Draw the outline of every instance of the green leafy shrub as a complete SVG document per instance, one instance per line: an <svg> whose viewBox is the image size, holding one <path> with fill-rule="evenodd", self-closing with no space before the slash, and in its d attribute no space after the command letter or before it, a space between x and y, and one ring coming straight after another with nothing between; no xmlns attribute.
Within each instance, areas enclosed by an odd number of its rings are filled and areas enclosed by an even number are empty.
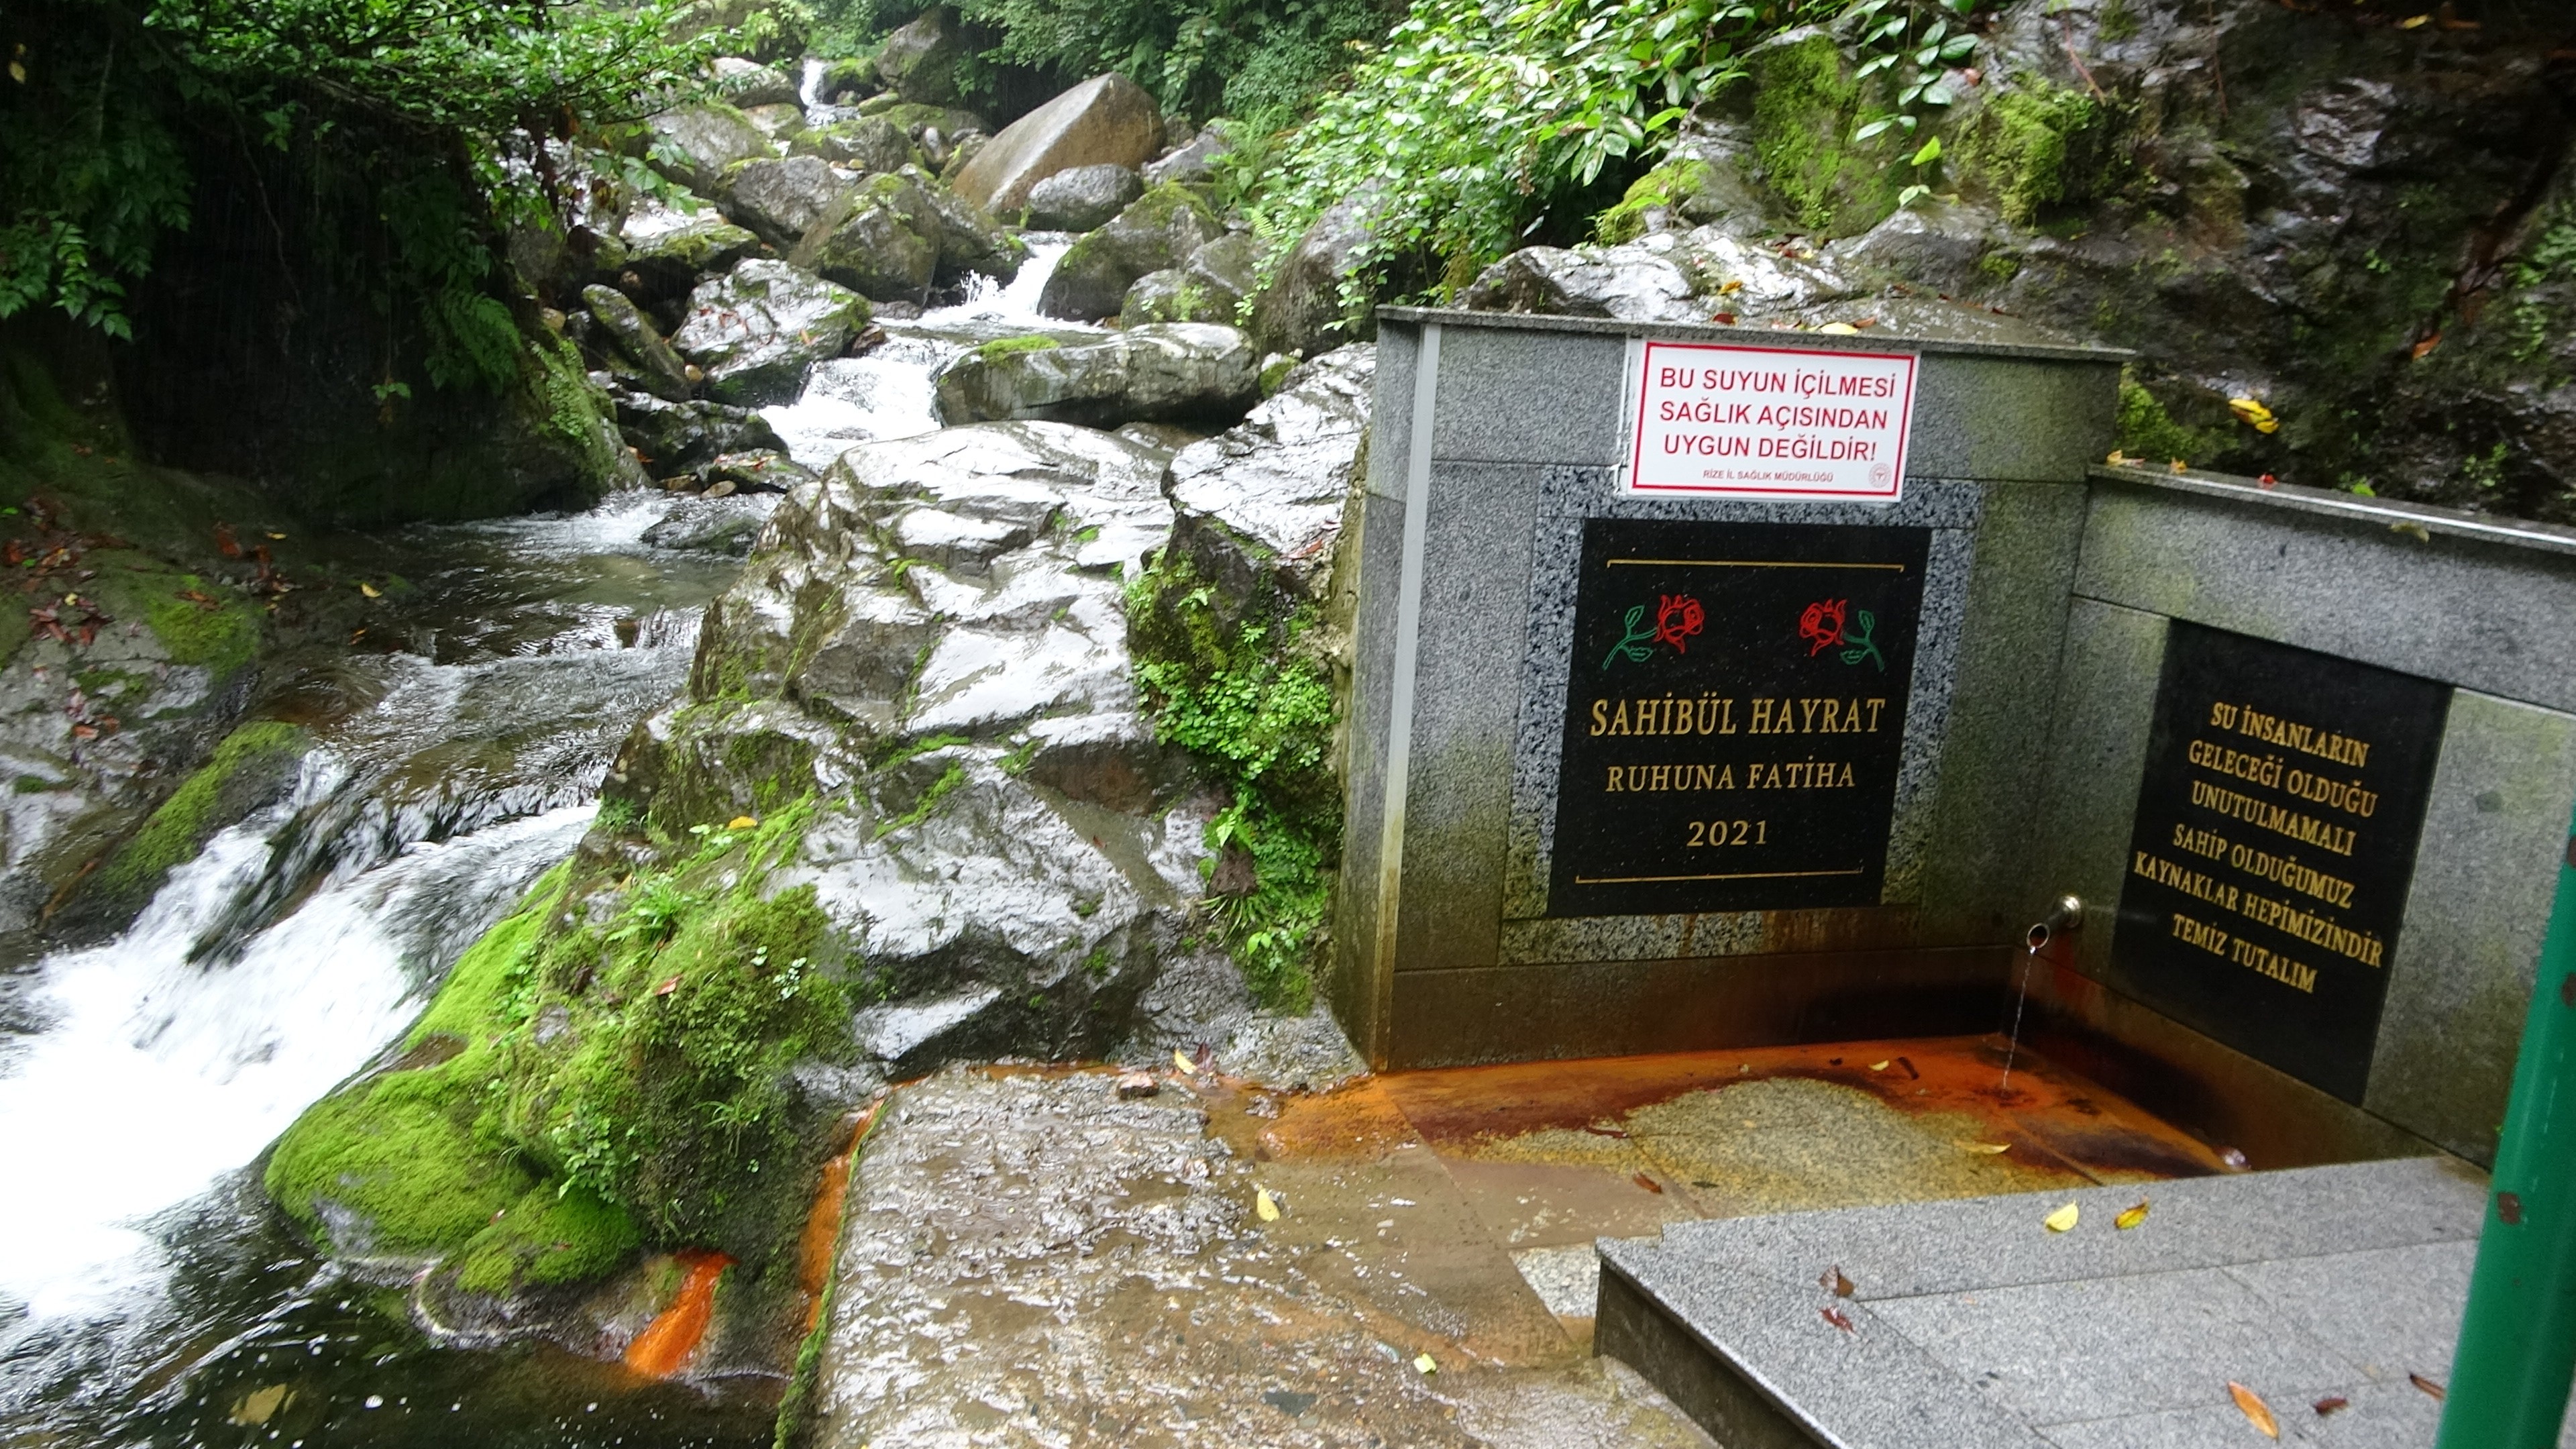
<svg viewBox="0 0 2576 1449"><path fill-rule="evenodd" d="M1210 823L1206 842L1220 851L1242 850L1253 858L1254 887L1248 895L1212 897L1229 949L1257 1000L1268 1006L1301 1011L1311 1000L1313 971L1329 909L1331 873L1340 832L1340 800L1328 759L1336 710L1325 666L1309 652L1317 619L1311 606L1277 618L1257 609L1249 618L1226 609L1185 558L1168 553L1129 585L1130 636L1138 680L1153 707L1157 738L1188 749L1234 792L1234 802Z"/></svg>
<svg viewBox="0 0 2576 1449"><path fill-rule="evenodd" d="M1253 215L1263 236L1281 250L1329 206L1354 194L1374 197L1369 237L1354 257L1345 300L1392 292L1446 296L1465 284L1480 267L1543 227L1557 209L1580 204L1607 167L1648 162L1666 146L1687 112L1741 78L1748 45L1825 7L1816 0L1761 4L1721 0L1534 0L1492 7L1475 0L1417 0L1408 16L1298 128Z"/></svg>

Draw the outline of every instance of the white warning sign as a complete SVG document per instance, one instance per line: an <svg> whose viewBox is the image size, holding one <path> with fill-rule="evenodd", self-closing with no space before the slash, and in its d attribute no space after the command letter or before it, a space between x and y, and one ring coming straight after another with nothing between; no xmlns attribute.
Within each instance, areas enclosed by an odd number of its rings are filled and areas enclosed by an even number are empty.
<svg viewBox="0 0 2576 1449"><path fill-rule="evenodd" d="M1637 430L1623 491L1637 495L1696 495L1768 500L1894 502L1901 496L1917 364L1915 355L1648 341L1632 397Z"/></svg>

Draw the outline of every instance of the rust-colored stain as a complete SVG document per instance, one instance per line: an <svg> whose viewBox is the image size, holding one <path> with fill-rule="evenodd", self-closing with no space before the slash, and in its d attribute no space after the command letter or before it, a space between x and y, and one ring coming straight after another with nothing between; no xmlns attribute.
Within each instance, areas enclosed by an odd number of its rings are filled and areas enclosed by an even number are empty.
<svg viewBox="0 0 2576 1449"><path fill-rule="evenodd" d="M818 1191L799 1242L799 1289L807 1298L806 1331L810 1333L820 1319L824 1290L829 1283L849 1189L852 1182L852 1161L889 1098L882 1097L868 1106L858 1120L844 1149L824 1164Z"/></svg>
<svg viewBox="0 0 2576 1449"><path fill-rule="evenodd" d="M1231 1078L1198 1089L1209 1108L1212 1128L1256 1161L1289 1160L1298 1161L1368 1159L1419 1139L1401 1108L1383 1090L1383 1078L1362 1078L1325 1092L1264 1097ZM1246 1110L1265 1099L1276 1109L1276 1118L1265 1118Z"/></svg>
<svg viewBox="0 0 2576 1449"><path fill-rule="evenodd" d="M2055 1067L2025 1045L2015 1056L2009 1090L2002 1086L2003 1042L1995 1037L1952 1037L1829 1043L1574 1061L1549 1061L1391 1073L1374 1080L1433 1149L1446 1152L1550 1128L1616 1133L1618 1120L1637 1110L1696 1092L1764 1079L1805 1078L1869 1092L1891 1108L1912 1116L1942 1115L1977 1119L1990 1139L2096 1179L2210 1175L2226 1170L2213 1148L2096 1085Z"/></svg>
<svg viewBox="0 0 2576 1449"><path fill-rule="evenodd" d="M719 1279L734 1261L722 1253L694 1250L677 1255L687 1274L674 1301L630 1343L623 1358L628 1369L653 1379L668 1379L677 1373L696 1351L711 1321L714 1295Z"/></svg>

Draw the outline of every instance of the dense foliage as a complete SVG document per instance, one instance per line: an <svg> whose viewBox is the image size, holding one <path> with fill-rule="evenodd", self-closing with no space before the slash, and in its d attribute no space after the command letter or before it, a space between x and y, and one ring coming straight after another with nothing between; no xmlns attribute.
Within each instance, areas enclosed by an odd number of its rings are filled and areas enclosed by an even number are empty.
<svg viewBox="0 0 2576 1449"><path fill-rule="evenodd" d="M1669 145L1689 111L1744 78L1748 49L1797 24L1832 22L1866 58L1862 69L1887 91L1887 106L1864 121L1859 139L1914 131L1921 111L1951 101L1940 77L1974 48L1960 21L1977 0L1523 0L1416 0L1411 13L1291 137L1255 208L1256 224L1278 246L1296 237L1328 207L1354 193L1374 196L1373 225L1345 285L1352 296L1452 292L1484 265L1541 232L1571 233L1596 205L1599 179L1642 172Z"/></svg>
<svg viewBox="0 0 2576 1449"><path fill-rule="evenodd" d="M253 200L278 238L278 251L329 258L389 315L402 302L420 319L433 382L501 384L515 369L518 349L495 261L499 232L512 221L571 206L554 145L582 128L636 118L696 82L710 41L672 42L665 0L617 9L541 0L24 0L0 14L0 45L10 57L0 91L0 318L48 306L117 337L131 335L130 294L170 235L188 229L210 171L255 178Z"/></svg>

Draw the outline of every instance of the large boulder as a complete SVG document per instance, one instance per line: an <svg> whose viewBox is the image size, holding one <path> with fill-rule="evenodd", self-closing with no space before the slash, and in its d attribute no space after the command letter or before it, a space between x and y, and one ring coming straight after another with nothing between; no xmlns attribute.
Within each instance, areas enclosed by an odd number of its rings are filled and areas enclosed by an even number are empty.
<svg viewBox="0 0 2576 1449"><path fill-rule="evenodd" d="M1170 183L1150 190L1107 224L1083 236L1063 254L1041 293L1038 309L1045 315L1088 322L1118 314L1128 290L1146 274L1179 266L1223 230L1199 194Z"/></svg>
<svg viewBox="0 0 2576 1449"><path fill-rule="evenodd" d="M641 301L655 306L684 297L703 275L725 272L758 249L758 239L749 231L728 221L715 208L699 203L695 210L657 204L640 207L627 215L620 226L618 268L634 278L629 288Z"/></svg>
<svg viewBox="0 0 2576 1449"><path fill-rule="evenodd" d="M1119 310L1120 325L1129 327L1158 322L1206 321L1232 324L1237 320L1242 300L1252 289L1259 258L1259 241L1247 233L1231 232L1198 249L1184 266L1146 274L1131 287Z"/></svg>
<svg viewBox="0 0 2576 1449"><path fill-rule="evenodd" d="M933 6L887 36L877 52L877 74L886 87L905 101L922 104L944 104L958 100L958 69L970 52L955 13L944 6Z"/></svg>
<svg viewBox="0 0 2576 1449"><path fill-rule="evenodd" d="M1246 336L1232 327L1191 324L1143 326L1090 341L1069 343L1043 336L1013 338L981 346L953 360L935 379L936 406L948 424L1004 419L1036 419L1109 427L1132 421L1233 420L1259 397L1258 358Z"/></svg>
<svg viewBox="0 0 2576 1449"><path fill-rule="evenodd" d="M1694 297L1691 278L1676 262L1636 244L1580 251L1553 247L1529 247L1509 254L1484 269L1461 299L1468 309L1613 318L1626 321L1706 321L1714 308Z"/></svg>
<svg viewBox="0 0 2576 1449"><path fill-rule="evenodd" d="M1212 125L1141 169L1148 185L1158 185L1168 181L1189 185L1207 184L1215 180L1214 159L1231 148L1220 128Z"/></svg>
<svg viewBox="0 0 2576 1449"><path fill-rule="evenodd" d="M1374 345L1340 347L1300 365L1276 392L1232 429L1183 449L1173 460L1165 488L1177 512L1172 550L1232 606L1284 613L1303 603L1325 603L1345 507L1365 456L1374 373Z"/></svg>
<svg viewBox="0 0 2576 1449"><path fill-rule="evenodd" d="M721 103L705 103L663 112L650 118L649 126L657 141L648 163L666 177L703 196L720 198L728 169L745 161L773 156L777 152L770 137L738 109Z"/></svg>
<svg viewBox="0 0 2576 1449"><path fill-rule="evenodd" d="M623 442L634 451L640 464L655 479L689 475L720 456L761 450L784 451L784 444L770 424L753 409L703 400L672 402L647 393L620 391L613 394L617 427Z"/></svg>
<svg viewBox="0 0 2576 1449"><path fill-rule="evenodd" d="M589 313L627 361L633 364L647 390L668 402L686 402L692 392L681 358L631 299L613 288L594 284L583 289L582 298Z"/></svg>
<svg viewBox="0 0 2576 1449"><path fill-rule="evenodd" d="M986 209L920 171L908 171L917 208L912 213L915 229L933 240L938 250L937 280L941 286L955 286L972 273L1007 282L1014 278L1029 252L1026 244L1002 227Z"/></svg>
<svg viewBox="0 0 2576 1449"><path fill-rule="evenodd" d="M689 316L672 340L677 350L705 371L707 392L718 401L752 406L794 401L814 363L843 354L870 324L869 305L860 295L782 262L754 257L737 265L732 272L704 283L691 294Z"/></svg>
<svg viewBox="0 0 2576 1449"><path fill-rule="evenodd" d="M738 165L730 176L730 210L733 218L781 251L793 248L818 223L837 209L846 195L854 189L857 182L818 156L792 155L782 159L761 159Z"/></svg>
<svg viewBox="0 0 2576 1449"><path fill-rule="evenodd" d="M879 301L923 302L934 285L953 286L972 273L1008 280L1015 275L1027 249L979 208L946 190L913 167L901 172L877 176L848 191L836 208L810 228L791 254L791 260Z"/></svg>
<svg viewBox="0 0 2576 1449"><path fill-rule="evenodd" d="M1108 222L1145 193L1145 182L1134 168L1107 163L1069 168L1039 182L1028 193L1025 224L1031 228L1075 232L1088 232Z"/></svg>
<svg viewBox="0 0 2576 1449"><path fill-rule="evenodd" d="M1141 168L1162 149L1163 120L1151 96L1125 77L1112 73L1092 78L1067 90L1010 125L979 150L955 175L956 192L998 215L1019 212L1036 182L1073 167L1103 163Z"/></svg>
<svg viewBox="0 0 2576 1449"><path fill-rule="evenodd" d="M866 173L891 173L919 159L911 139L902 129L880 115L836 121L801 132L790 142L791 154L816 156L828 161L844 163Z"/></svg>
<svg viewBox="0 0 2576 1449"><path fill-rule="evenodd" d="M1370 236L1376 207L1373 194L1364 190L1335 203L1316 218L1281 262L1270 284L1257 296L1246 325L1263 351L1305 355L1341 343L1374 337L1373 313L1352 307L1342 296L1342 282L1351 269L1355 252Z"/></svg>
<svg viewBox="0 0 2576 1449"><path fill-rule="evenodd" d="M797 83L784 71L751 59L734 56L719 56L711 63L715 89L729 104L746 109L776 105L800 105Z"/></svg>

